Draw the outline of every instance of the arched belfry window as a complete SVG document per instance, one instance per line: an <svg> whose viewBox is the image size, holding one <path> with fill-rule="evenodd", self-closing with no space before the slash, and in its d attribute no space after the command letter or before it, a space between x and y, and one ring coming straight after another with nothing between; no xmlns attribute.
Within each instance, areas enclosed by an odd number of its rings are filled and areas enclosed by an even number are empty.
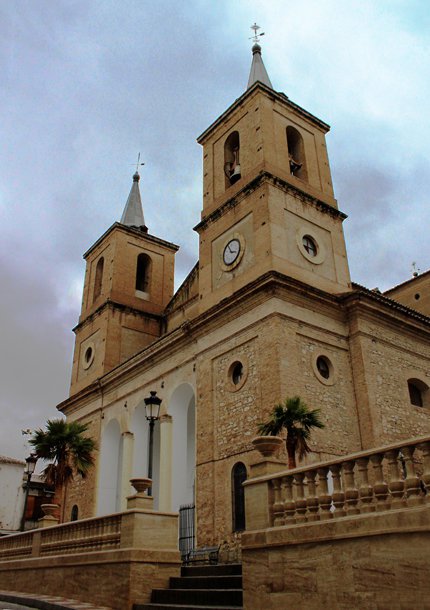
<svg viewBox="0 0 430 610"><path fill-rule="evenodd" d="M305 154L303 138L302 137L298 130L291 126L287 126L286 133L288 148L289 166L289 170L291 174L303 180L307 180L307 174Z"/></svg>
<svg viewBox="0 0 430 610"><path fill-rule="evenodd" d="M79 510L77 504L73 505L71 512L71 516L70 521L76 521L78 520Z"/></svg>
<svg viewBox="0 0 430 610"><path fill-rule="evenodd" d="M100 257L100 258L97 263L95 277L95 279L93 296L93 300L94 302L101 293L103 279L104 261L104 257Z"/></svg>
<svg viewBox="0 0 430 610"><path fill-rule="evenodd" d="M150 292L151 272L152 262L150 257L146 253L142 253L137 256L136 278L136 282L135 286L136 290L141 292L148 293Z"/></svg>
<svg viewBox="0 0 430 610"><path fill-rule="evenodd" d="M226 180L225 184L226 188L238 181L241 177L240 159L239 155L240 151L240 140L238 131L234 131L227 138L224 145L224 171Z"/></svg>
<svg viewBox="0 0 430 610"><path fill-rule="evenodd" d="M246 467L242 462L238 462L232 467L232 520L233 532L241 531L245 530L245 497L243 483L247 478L247 472Z"/></svg>

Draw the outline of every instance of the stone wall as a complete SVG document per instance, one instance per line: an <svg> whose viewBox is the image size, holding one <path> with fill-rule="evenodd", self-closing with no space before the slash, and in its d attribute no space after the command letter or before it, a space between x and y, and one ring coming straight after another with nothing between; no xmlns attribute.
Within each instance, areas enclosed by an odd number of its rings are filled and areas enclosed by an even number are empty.
<svg viewBox="0 0 430 610"><path fill-rule="evenodd" d="M302 610L409 610L413 608L430 609L430 509L426 507L410 511L399 511L383 514L379 520L375 515L345 518L343 524L330 522L301 525L288 533L285 528L275 528L269 541L263 532L244 534L242 551L244 590L244 610L250 610L295 608Z"/></svg>

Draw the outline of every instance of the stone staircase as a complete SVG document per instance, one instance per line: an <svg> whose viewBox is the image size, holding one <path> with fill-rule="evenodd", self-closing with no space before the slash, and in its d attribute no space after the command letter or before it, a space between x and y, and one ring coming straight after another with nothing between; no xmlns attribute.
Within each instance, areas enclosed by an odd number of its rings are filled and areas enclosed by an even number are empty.
<svg viewBox="0 0 430 610"><path fill-rule="evenodd" d="M215 565L185 566L181 567L181 577L171 577L169 589L156 589L152 591L151 602L147 604L135 604L132 610L239 610L243 609L242 570L241 564L219 564Z"/></svg>

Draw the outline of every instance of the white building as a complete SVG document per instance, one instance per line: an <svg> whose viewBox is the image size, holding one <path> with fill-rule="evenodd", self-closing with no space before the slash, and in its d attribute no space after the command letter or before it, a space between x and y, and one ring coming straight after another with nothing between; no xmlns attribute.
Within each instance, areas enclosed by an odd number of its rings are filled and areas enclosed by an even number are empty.
<svg viewBox="0 0 430 610"><path fill-rule="evenodd" d="M0 535L9 533L19 529L23 509L24 495L24 490L22 484L25 462L20 460L3 456L0 455Z"/></svg>

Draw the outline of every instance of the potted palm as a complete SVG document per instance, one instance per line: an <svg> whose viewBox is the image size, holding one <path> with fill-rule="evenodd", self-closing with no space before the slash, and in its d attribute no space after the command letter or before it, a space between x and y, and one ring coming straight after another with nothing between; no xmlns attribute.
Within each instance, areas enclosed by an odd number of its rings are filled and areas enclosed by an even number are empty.
<svg viewBox="0 0 430 610"><path fill-rule="evenodd" d="M313 428L324 428L324 425L320 418L320 409L310 410L300 397L296 396L291 398L287 398L283 404L278 404L273 408L269 421L258 424L258 430L261 435L269 437L275 437L286 430L286 435L285 440L288 459L288 467L292 469L297 467L296 456L301 460L311 451L308 442Z"/></svg>

